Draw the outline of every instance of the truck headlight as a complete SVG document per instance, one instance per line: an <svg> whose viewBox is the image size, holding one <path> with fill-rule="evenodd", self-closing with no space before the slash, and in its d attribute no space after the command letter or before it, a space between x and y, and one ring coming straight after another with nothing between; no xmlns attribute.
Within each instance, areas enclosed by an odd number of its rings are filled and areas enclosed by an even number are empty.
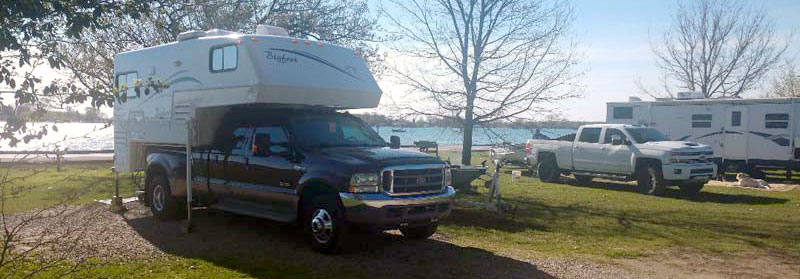
<svg viewBox="0 0 800 279"><path fill-rule="evenodd" d="M449 167L445 167L443 170L444 174L443 175L444 182L444 186L448 186L452 185L452 175L451 168Z"/></svg>
<svg viewBox="0 0 800 279"><path fill-rule="evenodd" d="M350 184L348 188L348 192L357 193L372 193L379 192L379 181L380 181L378 173L356 173L351 176Z"/></svg>

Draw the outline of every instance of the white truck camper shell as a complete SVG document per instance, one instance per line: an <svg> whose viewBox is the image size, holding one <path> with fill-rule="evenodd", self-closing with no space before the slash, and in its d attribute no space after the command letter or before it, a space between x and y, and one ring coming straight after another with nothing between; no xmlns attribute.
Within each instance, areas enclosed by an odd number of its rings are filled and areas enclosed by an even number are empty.
<svg viewBox="0 0 800 279"><path fill-rule="evenodd" d="M185 146L192 137L191 145L202 145L211 140L223 114L242 106L322 107L326 109L376 108L381 98L381 92L365 61L358 52L342 47L319 42L284 36L286 31L276 27L259 27L257 34L242 34L223 30L193 31L182 34L178 42L117 54L114 64L115 81L121 95L115 103L113 116L115 141L114 167L117 172L143 171L145 167L146 147L159 145ZM187 122L193 119L196 126L193 136L189 137Z"/></svg>

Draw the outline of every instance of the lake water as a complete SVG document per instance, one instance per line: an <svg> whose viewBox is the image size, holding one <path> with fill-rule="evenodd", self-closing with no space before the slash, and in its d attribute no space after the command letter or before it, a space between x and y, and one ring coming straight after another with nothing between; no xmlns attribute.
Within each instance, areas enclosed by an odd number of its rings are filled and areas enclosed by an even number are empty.
<svg viewBox="0 0 800 279"><path fill-rule="evenodd" d="M1 151L23 151L40 150L49 151L58 147L76 151L103 150L113 149L113 126L105 127L105 124L97 123L41 123L36 126L46 125L50 127L56 125L57 131L50 129L47 135L41 140L34 140L28 143L19 143L17 147L9 147L8 142L3 141L0 146ZM437 142L441 145L458 145L462 143L463 134L456 128L428 127L398 127L382 126L373 128L388 142L390 136L395 135L400 136L402 145L409 145L421 140ZM473 135L473 144L487 144L500 143L504 141L515 143L521 143L532 137L532 131L527 129L507 128L475 128ZM552 138L576 132L572 129L542 129L541 133ZM393 132L398 129L406 130L404 132Z"/></svg>

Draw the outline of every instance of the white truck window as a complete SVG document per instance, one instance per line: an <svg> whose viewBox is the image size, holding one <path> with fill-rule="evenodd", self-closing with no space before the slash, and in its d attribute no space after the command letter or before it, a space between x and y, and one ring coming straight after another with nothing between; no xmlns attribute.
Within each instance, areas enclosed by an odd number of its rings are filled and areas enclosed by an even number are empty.
<svg viewBox="0 0 800 279"><path fill-rule="evenodd" d="M600 138L601 128L584 128L580 133L579 141L581 142L590 143L598 143Z"/></svg>
<svg viewBox="0 0 800 279"><path fill-rule="evenodd" d="M238 50L236 45L227 45L229 46L224 46L212 48L211 52L210 63L210 68L212 72L219 72L230 71L235 70L238 64Z"/></svg>
<svg viewBox="0 0 800 279"><path fill-rule="evenodd" d="M784 113L779 113L777 114L765 114L765 128L772 129L784 129L788 128L788 125L789 115Z"/></svg>
<svg viewBox="0 0 800 279"><path fill-rule="evenodd" d="M617 129L612 128L608 128L606 131L604 138L604 143L609 144L611 144L612 140L611 139L613 135L618 135L623 141L626 139L626 135L625 137L624 133Z"/></svg>
<svg viewBox="0 0 800 279"><path fill-rule="evenodd" d="M709 128L711 127L712 115L710 114L693 114L692 117L692 128Z"/></svg>

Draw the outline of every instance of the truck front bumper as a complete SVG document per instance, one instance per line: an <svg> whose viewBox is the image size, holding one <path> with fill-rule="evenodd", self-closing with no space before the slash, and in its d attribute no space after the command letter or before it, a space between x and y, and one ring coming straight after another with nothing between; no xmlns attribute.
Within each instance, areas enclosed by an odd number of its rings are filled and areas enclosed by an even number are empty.
<svg viewBox="0 0 800 279"><path fill-rule="evenodd" d="M380 229L394 229L407 226L419 226L437 223L439 219L450 214L454 201L455 191L453 187L447 186L443 192L439 193L415 196L390 196L382 193L370 194L360 194L340 192L339 196L345 209L345 216L348 222L358 225L366 225L376 227Z"/></svg>
<svg viewBox="0 0 800 279"><path fill-rule="evenodd" d="M716 177L717 173L717 165L714 163L708 162L710 163L694 164L668 164L662 165L663 177L666 180L693 181L704 182Z"/></svg>

